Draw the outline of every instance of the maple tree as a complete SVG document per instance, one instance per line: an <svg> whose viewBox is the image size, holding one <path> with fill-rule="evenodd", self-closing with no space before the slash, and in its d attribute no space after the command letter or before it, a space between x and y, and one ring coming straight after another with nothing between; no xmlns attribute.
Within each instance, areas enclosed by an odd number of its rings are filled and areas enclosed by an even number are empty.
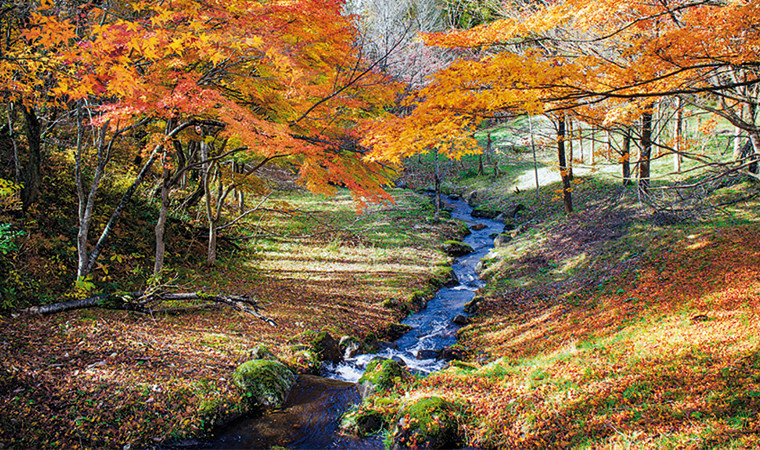
<svg viewBox="0 0 760 450"><path fill-rule="evenodd" d="M375 65L360 58L355 45L355 30L350 19L341 14L342 2L333 0L259 2L250 0L220 1L183 0L170 2L122 1L101 3L43 1L27 11L28 23L18 33L20 45L35 57L37 73L47 73L48 102L76 117L77 139L76 175L80 201L79 279L90 272L124 206L158 160L161 164L161 213L156 230L156 271L160 271L163 258L163 233L172 193L182 172L222 164L240 164L250 172L279 157L298 172L303 185L316 192L333 192L337 184L351 188L359 202L391 200L381 187L392 174L380 164L364 160L352 129L357 123L382 111L392 99L396 88L375 71ZM95 196L116 149L127 155L135 144L143 149L134 159L143 164L92 250L88 252L88 235ZM230 152L208 157L209 161L187 161L189 147L207 143L208 138L229 142ZM211 242L217 229L213 215L208 215ZM12 79L18 66L6 65L3 75ZM87 131L94 136L91 146L82 138ZM28 105L40 104L33 96L24 100ZM219 193L219 212L227 195ZM27 86L22 79L7 87ZM209 263L213 263L213 244L209 246ZM94 172L88 181L81 174ZM210 198L209 186L203 193Z"/></svg>

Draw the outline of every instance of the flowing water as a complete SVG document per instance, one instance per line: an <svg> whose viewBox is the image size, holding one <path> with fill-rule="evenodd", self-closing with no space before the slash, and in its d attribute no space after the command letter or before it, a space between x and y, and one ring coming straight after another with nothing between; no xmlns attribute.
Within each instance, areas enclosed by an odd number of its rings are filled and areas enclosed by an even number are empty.
<svg viewBox="0 0 760 450"><path fill-rule="evenodd" d="M448 199L446 203L453 208L452 218L460 220L470 226L481 224L485 227L472 233L463 240L474 249L473 253L457 258L452 267L460 284L453 287L442 287L428 304L426 309L407 318L403 323L413 328L395 342L397 348L385 350L378 354L357 355L335 366L327 366L324 377L300 376L283 409L260 417L243 418L218 431L215 439L201 444L202 448L266 448L279 445L288 448L353 449L383 449L383 443L379 437L360 439L338 435L338 428L341 415L359 400L358 389L354 383L360 378L367 364L376 357L401 359L413 371L425 374L444 368L446 362L436 357L438 351L455 343L458 326L451 320L463 312L464 305L474 298L476 290L483 285L475 270L477 264L493 246L492 235L502 232L504 224L491 220L472 218L472 209L465 201Z"/></svg>
<svg viewBox="0 0 760 450"><path fill-rule="evenodd" d="M446 203L453 208L452 218L460 220L470 226L478 224L486 225L483 229L474 231L463 240L474 249L473 253L457 258L452 266L454 272L460 283L458 286L441 288L423 311L412 315L401 322L412 327L410 331L395 342L398 348L389 348L377 354L360 355L350 358L334 367L327 367L326 376L342 380L354 382L360 378L367 364L377 357L402 359L411 370L425 374L439 370L445 366L446 362L436 357L437 351L452 345L456 342L456 333L459 326L453 323L452 319L463 312L464 305L474 298L476 290L484 285L475 270L477 264L489 251L493 246L493 234L502 233L504 224L493 220L475 218L471 217L472 209L465 201L447 199Z"/></svg>

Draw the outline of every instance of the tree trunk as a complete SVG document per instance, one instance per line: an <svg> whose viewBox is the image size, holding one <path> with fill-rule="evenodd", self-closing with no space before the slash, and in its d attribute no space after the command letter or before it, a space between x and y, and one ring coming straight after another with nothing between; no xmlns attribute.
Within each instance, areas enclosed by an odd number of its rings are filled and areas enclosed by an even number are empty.
<svg viewBox="0 0 760 450"><path fill-rule="evenodd" d="M17 185L22 183L22 170L16 134L14 125L16 118L16 112L14 103L10 102L6 105L7 119L7 124L9 136L13 149L14 177L14 181Z"/></svg>
<svg viewBox="0 0 760 450"><path fill-rule="evenodd" d="M441 199L441 176L440 171L439 156L436 150L432 150L434 151L434 184L435 189L434 198L434 223L440 223Z"/></svg>
<svg viewBox="0 0 760 450"><path fill-rule="evenodd" d="M155 228L155 246L154 275L158 275L162 271L165 259L165 234L170 202L170 185L171 173L164 164L161 186L160 197L160 205L159 216Z"/></svg>
<svg viewBox="0 0 760 450"><path fill-rule="evenodd" d="M22 209L24 213L38 200L42 183L41 168L42 153L41 152L41 140L42 126L35 110L22 105L21 110L24 118L25 132L27 139L27 152L25 161L21 162L23 186L21 190Z"/></svg>
<svg viewBox="0 0 760 450"><path fill-rule="evenodd" d="M535 142L533 129L532 120L531 116L528 116L529 129L534 166L534 171L536 187L536 194L537 200L540 196L540 192L539 177L537 163L537 158Z"/></svg>
<svg viewBox="0 0 760 450"><path fill-rule="evenodd" d="M680 173L682 168L682 156L683 124L682 100L679 96L677 99L675 120L674 127L674 140L673 169L675 173Z"/></svg>
<svg viewBox="0 0 760 450"><path fill-rule="evenodd" d="M573 169L573 135L574 137L573 128L573 118L567 114L565 118L566 122L566 128L568 139L565 139L566 144L567 160L567 169L569 180L574 180Z"/></svg>
<svg viewBox="0 0 760 450"><path fill-rule="evenodd" d="M215 265L216 257L217 231L217 224L215 218L211 188L211 171L215 165L209 161L209 145L204 140L200 142L200 153L201 161L204 161L202 169L201 181L203 188L205 203L205 208L208 226L207 265L211 267Z"/></svg>
<svg viewBox="0 0 760 450"><path fill-rule="evenodd" d="M609 129L607 129L606 131L605 129L606 143L606 153L605 157L608 162L611 158L613 146L612 141L612 135Z"/></svg>
<svg viewBox="0 0 760 450"><path fill-rule="evenodd" d="M623 185L627 186L631 184L631 175L630 162L631 156L630 151L631 137L631 133L629 129L625 129L623 137L622 163L623 181Z"/></svg>
<svg viewBox="0 0 760 450"><path fill-rule="evenodd" d="M582 164L585 164L585 159L583 143L583 128L581 122L579 122L578 125L578 132L577 130L578 136L579 157Z"/></svg>
<svg viewBox="0 0 760 450"><path fill-rule="evenodd" d="M595 164L595 160L596 136L596 129L594 125L592 125L590 129L590 145L589 162L590 166Z"/></svg>
<svg viewBox="0 0 760 450"><path fill-rule="evenodd" d="M748 171L751 173L756 174L760 173L760 130L754 129L749 133L753 151L753 153L748 160L752 163L748 166Z"/></svg>
<svg viewBox="0 0 760 450"><path fill-rule="evenodd" d="M652 145L652 114L650 110L642 114L641 142L640 149L640 154L638 164L639 172L638 183L639 193L642 195L648 194L650 187L650 165Z"/></svg>
<svg viewBox="0 0 760 450"><path fill-rule="evenodd" d="M569 214L573 212L570 179L567 164L565 150L565 119L563 115L558 118L557 137L557 145L559 165L563 186L563 203L565 211Z"/></svg>

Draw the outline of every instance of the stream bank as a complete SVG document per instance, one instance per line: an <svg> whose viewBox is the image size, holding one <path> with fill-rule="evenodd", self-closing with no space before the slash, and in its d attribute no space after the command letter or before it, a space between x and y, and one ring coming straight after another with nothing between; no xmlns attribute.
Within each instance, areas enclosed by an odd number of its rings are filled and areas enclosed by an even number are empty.
<svg viewBox="0 0 760 450"><path fill-rule="evenodd" d="M342 415L361 399L356 384L370 362L379 359L394 359L414 373L426 375L444 368L448 364L440 352L456 343L456 333L460 327L453 319L464 314L464 306L474 298L476 292L483 284L476 272L477 263L493 248L493 236L502 232L505 225L494 220L472 217L473 208L462 200L448 198L446 202L452 213L452 218L464 222L472 231L462 242L473 249L471 253L456 258L452 266L458 284L452 283L441 288L428 303L426 308L402 321L412 329L395 341L392 346L377 353L356 355L334 365L325 365L324 378L302 375L293 389L283 409L257 417L242 418L217 431L215 439L202 445L203 448L241 447L258 448L284 445L289 448L383 448L382 439L376 435L363 439L341 435L339 428Z"/></svg>

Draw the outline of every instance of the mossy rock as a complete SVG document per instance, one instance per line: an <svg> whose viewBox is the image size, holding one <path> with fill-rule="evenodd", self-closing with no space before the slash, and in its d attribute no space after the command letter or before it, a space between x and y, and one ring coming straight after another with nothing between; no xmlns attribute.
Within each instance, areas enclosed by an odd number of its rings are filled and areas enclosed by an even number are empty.
<svg viewBox="0 0 760 450"><path fill-rule="evenodd" d="M493 219L498 216L501 212L490 209L482 207L477 207L471 212L472 217L477 218Z"/></svg>
<svg viewBox="0 0 760 450"><path fill-rule="evenodd" d="M409 303L412 309L417 310L422 310L427 307L428 299L431 295L425 291L416 291L411 294L409 298Z"/></svg>
<svg viewBox="0 0 760 450"><path fill-rule="evenodd" d="M452 267L448 266L440 266L435 269L432 276L431 281L431 285L435 287L436 289L442 286L451 287L455 286L459 284L459 282L454 271Z"/></svg>
<svg viewBox="0 0 760 450"><path fill-rule="evenodd" d="M307 347L302 349L299 345L296 350L292 351L291 355L287 359L287 363L294 372L301 374L306 374L319 375L321 371L321 367L322 363L317 355Z"/></svg>
<svg viewBox="0 0 760 450"><path fill-rule="evenodd" d="M389 340L394 341L400 338L412 329L412 327L408 325L399 323L392 323L387 326L385 334Z"/></svg>
<svg viewBox="0 0 760 450"><path fill-rule="evenodd" d="M375 393L392 388L399 382L410 379L411 375L397 362L389 359L371 361L367 366L363 375L357 382L361 396L365 398Z"/></svg>
<svg viewBox="0 0 760 450"><path fill-rule="evenodd" d="M475 296L471 301L467 302L464 306L464 312L469 314L473 314L477 312L479 308L480 303L484 301L484 297L480 296Z"/></svg>
<svg viewBox="0 0 760 450"><path fill-rule="evenodd" d="M379 411L371 409L358 408L347 413L343 418L341 424L341 428L360 437L364 437L375 433L388 427L388 419Z"/></svg>
<svg viewBox="0 0 760 450"><path fill-rule="evenodd" d="M369 332L362 340L360 346L360 352L369 354L370 353L377 353L378 349L377 348L378 336L373 332Z"/></svg>
<svg viewBox="0 0 760 450"><path fill-rule="evenodd" d="M311 350L317 355L320 360L336 363L342 360L342 354L339 348L338 342L326 331L321 331L311 342Z"/></svg>
<svg viewBox="0 0 760 450"><path fill-rule="evenodd" d="M403 407L399 410L397 423L393 433L393 448L430 448L434 449L458 447L460 443L459 426L460 414L458 406L439 397L431 397L418 400Z"/></svg>
<svg viewBox="0 0 760 450"><path fill-rule="evenodd" d="M239 366L234 372L232 378L233 384L240 389L249 402L251 406L260 406L274 408L281 408L284 404L292 387L295 383L296 377L290 369L279 361L261 359L248 361Z"/></svg>
<svg viewBox="0 0 760 450"><path fill-rule="evenodd" d="M472 247L462 242L450 240L445 242L441 245L443 249L448 255L457 257L465 255L473 252Z"/></svg>
<svg viewBox="0 0 760 450"><path fill-rule="evenodd" d="M280 361L278 357L272 353L270 349L266 345L260 344L255 347L249 351L248 355L248 359L253 360L269 360Z"/></svg>

